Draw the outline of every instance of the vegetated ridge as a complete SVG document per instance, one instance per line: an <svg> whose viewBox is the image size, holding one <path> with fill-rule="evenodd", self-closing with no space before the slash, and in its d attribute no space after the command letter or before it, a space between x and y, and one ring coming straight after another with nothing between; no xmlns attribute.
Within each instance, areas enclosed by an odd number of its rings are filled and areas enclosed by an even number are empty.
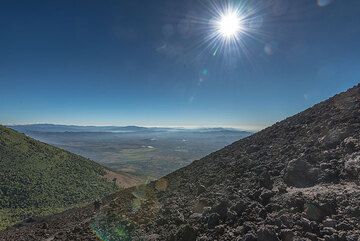
<svg viewBox="0 0 360 241"><path fill-rule="evenodd" d="M46 236L53 240L134 240L203 241L212 240L223 241L227 240L262 241L301 241L359 241L360 234L360 85L348 90L242 140L236 142L150 184L127 189L103 201L103 207L94 213L91 206L65 213L28 224L11 228L0 234L0 240L40 240Z"/></svg>
<svg viewBox="0 0 360 241"><path fill-rule="evenodd" d="M32 139L26 136L8 128L0 126L0 229L9 225L34 215L43 215L61 211L67 208L77 206L105 196L119 189L111 180L105 178L111 172L98 164L82 157L40 142Z"/></svg>

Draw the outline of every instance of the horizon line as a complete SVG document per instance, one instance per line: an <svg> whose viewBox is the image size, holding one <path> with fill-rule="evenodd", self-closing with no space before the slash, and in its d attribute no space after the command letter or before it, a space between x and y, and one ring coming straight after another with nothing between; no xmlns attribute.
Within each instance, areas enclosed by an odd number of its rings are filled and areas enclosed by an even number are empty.
<svg viewBox="0 0 360 241"><path fill-rule="evenodd" d="M9 126L18 126L41 125L48 125L61 126L59 125L65 126L88 127L129 127L134 126L132 127L154 128L170 128L177 129L175 128L182 129L192 129L211 128L216 129L214 128L233 129L241 131L259 131L269 126L270 125L181 125L149 125L127 124L122 125L96 124L74 124L52 123L40 122L38 123L6 123L2 125Z"/></svg>

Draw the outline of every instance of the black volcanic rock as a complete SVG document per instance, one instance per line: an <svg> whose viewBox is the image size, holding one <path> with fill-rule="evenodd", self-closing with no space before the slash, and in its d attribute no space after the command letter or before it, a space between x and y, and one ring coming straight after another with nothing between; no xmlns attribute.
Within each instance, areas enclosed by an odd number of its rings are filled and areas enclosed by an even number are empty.
<svg viewBox="0 0 360 241"><path fill-rule="evenodd" d="M191 226L187 225L182 227L178 230L178 231L176 235L170 240L173 241L196 241L197 236L197 232Z"/></svg>
<svg viewBox="0 0 360 241"><path fill-rule="evenodd" d="M297 187L305 187L312 186L317 182L319 174L319 168L314 167L302 158L298 158L298 159L291 160L287 165L285 169L285 171L284 180L287 185Z"/></svg>
<svg viewBox="0 0 360 241"><path fill-rule="evenodd" d="M55 237L51 240L71 240L73 226L79 226L83 232L76 233L76 240L96 240L93 228L95 222L106 222L108 229L102 229L101 233L116 240L116 235L111 228L121 223L122 232L133 240L157 240L161 241L178 240L210 240L225 241L229 240L266 241L316 240L323 241L358 241L360 237L360 143L360 85L280 122L253 135L232 144L162 178L168 184L166 189L156 190L156 181L142 188L127 189L108 199L108 203L99 212L90 214L84 209L77 209L69 213L48 218L47 232ZM36 222L21 227L9 229L0 234L0 240L32 240L23 237L30 234L38 240L44 237L36 232L42 224ZM72 229L63 229L61 236L55 231L65 219ZM184 216L179 223L179 212ZM70 218L78 215L81 218Z"/></svg>

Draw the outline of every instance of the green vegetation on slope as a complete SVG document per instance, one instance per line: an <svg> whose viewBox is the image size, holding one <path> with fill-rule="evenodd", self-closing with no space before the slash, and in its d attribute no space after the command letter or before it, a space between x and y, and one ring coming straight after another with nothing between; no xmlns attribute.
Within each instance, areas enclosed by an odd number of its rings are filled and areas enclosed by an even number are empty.
<svg viewBox="0 0 360 241"><path fill-rule="evenodd" d="M89 160L82 157L40 142L32 139L24 135L5 127L0 126L0 229L30 216L35 215L43 215L58 212L67 208L77 206L94 200L102 197L117 190L117 187L103 178L105 171L103 167Z"/></svg>

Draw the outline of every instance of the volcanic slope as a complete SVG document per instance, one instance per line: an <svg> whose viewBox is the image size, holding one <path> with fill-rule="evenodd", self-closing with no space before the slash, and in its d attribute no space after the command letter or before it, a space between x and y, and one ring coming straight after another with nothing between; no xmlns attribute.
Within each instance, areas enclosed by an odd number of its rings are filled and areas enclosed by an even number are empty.
<svg viewBox="0 0 360 241"><path fill-rule="evenodd" d="M0 234L1 240L41 240L45 234L53 240L138 240L201 241L212 240L223 241L227 240L262 241L292 240L351 241L359 241L360 235L360 84L290 118L284 120L251 136L234 143L148 185L124 190L105 201L100 211L93 213L91 207L75 210L31 224L11 228Z"/></svg>
<svg viewBox="0 0 360 241"><path fill-rule="evenodd" d="M83 204L96 199L101 198L113 192L119 190L113 182L106 179L110 172L101 166L85 158L37 141L6 127L0 126L0 229L19 221L34 215L42 215L62 211L67 208Z"/></svg>

